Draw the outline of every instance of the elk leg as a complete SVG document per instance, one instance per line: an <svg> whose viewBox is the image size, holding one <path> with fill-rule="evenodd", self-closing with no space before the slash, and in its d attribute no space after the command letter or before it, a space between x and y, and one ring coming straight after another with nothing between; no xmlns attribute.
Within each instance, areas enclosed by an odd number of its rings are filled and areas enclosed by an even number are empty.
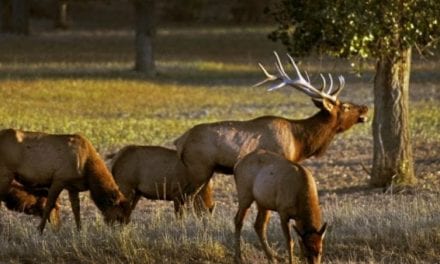
<svg viewBox="0 0 440 264"><path fill-rule="evenodd" d="M202 189L203 185L209 181L211 179L214 172L213 167L210 166L209 163L206 163L198 161L198 163L196 164L187 164L188 172L187 176L189 180L189 184L184 188L184 194L189 195L194 195L198 193Z"/></svg>
<svg viewBox="0 0 440 264"><path fill-rule="evenodd" d="M64 188L63 184L59 183L52 183L52 184L49 189L47 201L43 212L43 216L38 228L41 234L42 234L45 227L45 225L48 220L51 211L55 206L59 195L63 189Z"/></svg>
<svg viewBox="0 0 440 264"><path fill-rule="evenodd" d="M289 263L292 264L293 262L293 254L294 242L291 237L289 226L289 219L288 215L282 214L280 214L280 219L282 230L286 241L287 251L288 249Z"/></svg>
<svg viewBox="0 0 440 264"><path fill-rule="evenodd" d="M0 167L0 209L2 205L2 201L7 197L11 184L13 177L13 175L7 172L6 168ZM2 232L2 226L0 223L0 235ZM0 215L0 221L3 221L3 219L1 219L1 213Z"/></svg>
<svg viewBox="0 0 440 264"><path fill-rule="evenodd" d="M213 192L212 187L213 185L211 180L207 181L209 182L206 182L196 196L194 200L194 206L196 210L196 213L200 216L205 212L210 212L208 213L212 214L215 207L215 203L213 199Z"/></svg>
<svg viewBox="0 0 440 264"><path fill-rule="evenodd" d="M69 190L68 195L69 193L69 199L71 204L72 212L73 212L76 225L78 231L82 230L81 229L80 209L80 203L79 196L79 192Z"/></svg>
<svg viewBox="0 0 440 264"><path fill-rule="evenodd" d="M131 211L133 211L137 205L142 196L141 194L136 192L131 203Z"/></svg>
<svg viewBox="0 0 440 264"><path fill-rule="evenodd" d="M182 219L184 214L184 208L183 210L184 204L184 200L182 199L177 199L177 198L173 200L174 205L174 209L175 215L177 219Z"/></svg>
<svg viewBox="0 0 440 264"><path fill-rule="evenodd" d="M270 217L270 211L259 206L258 207L258 212L256 220L254 226L256 232L258 236L268 259L272 262L274 258L274 254L268 245L266 232L267 224Z"/></svg>
<svg viewBox="0 0 440 264"><path fill-rule="evenodd" d="M0 167L0 203L1 205L1 201L6 197L9 192L10 187L14 177L12 173L11 173L5 168L1 166Z"/></svg>
<svg viewBox="0 0 440 264"><path fill-rule="evenodd" d="M241 241L240 236L241 238L241 232L243 225L243 221L249 208L249 206L245 207L239 207L239 209L235 217L235 263L240 263L242 262L241 253Z"/></svg>
<svg viewBox="0 0 440 264"><path fill-rule="evenodd" d="M49 218L49 222L50 222L54 230L58 231L59 230L61 225L60 221L60 217L59 213L60 209L58 205L56 205L51 211Z"/></svg>

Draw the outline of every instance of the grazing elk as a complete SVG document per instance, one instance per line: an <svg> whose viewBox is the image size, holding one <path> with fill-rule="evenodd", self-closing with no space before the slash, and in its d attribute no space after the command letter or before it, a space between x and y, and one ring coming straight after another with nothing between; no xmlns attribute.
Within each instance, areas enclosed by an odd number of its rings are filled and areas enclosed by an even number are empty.
<svg viewBox="0 0 440 264"><path fill-rule="evenodd" d="M31 190L26 188L14 180L13 179L9 190L3 199L3 201L8 209L13 211L20 212L31 215L42 217L47 199L48 194L46 189L40 190ZM59 216L60 206L57 202L55 206L51 211L49 219L50 222L57 230L59 226Z"/></svg>
<svg viewBox="0 0 440 264"><path fill-rule="evenodd" d="M308 263L319 264L321 259L322 251L322 246L327 224L321 225L321 213L315 181L310 171L297 163L288 160L278 154L262 150L258 150L249 154L239 161L234 170L234 174L238 197L239 208L235 218L235 259L237 263L241 263L240 235L246 213L253 202L257 203L258 213L254 227L267 257L272 261L275 256L268 244L266 234L266 227L270 217L270 211L275 211L279 213L282 230L285 237L290 263L293 263L293 249L294 245L289 228L289 220L293 219L295 222L293 226L299 236L300 245Z"/></svg>
<svg viewBox="0 0 440 264"><path fill-rule="evenodd" d="M50 212L55 206L57 198L63 189L67 188L77 228L81 229L80 218L80 211L79 192L90 190L91 198L103 214L105 220L108 224L116 221L125 222L125 212L129 210L128 203L116 184L111 174L106 167L104 162L90 142L81 135L56 135L37 132L32 132L10 129L0 130L0 197L5 197L14 179L29 188L44 187L48 188L48 195L42 218L39 227L40 233L43 231Z"/></svg>
<svg viewBox="0 0 440 264"><path fill-rule="evenodd" d="M156 146L144 146L130 145L121 149L113 158L111 162L111 168L113 176L121 191L129 201L131 210L134 210L139 200L142 196L148 199L173 201L176 215L183 216L183 206L188 197L182 192L188 183L186 175L186 169L178 157L176 151L162 147ZM212 186L208 184L198 195L195 199L201 199L202 201L195 200L196 209L199 213L204 209L208 209L211 213L215 205L211 198Z"/></svg>
<svg viewBox="0 0 440 264"><path fill-rule="evenodd" d="M367 106L340 101L337 97L343 88L345 83L343 76L339 77L340 84L337 88L333 88L333 82L330 74L330 86L326 88L325 78L321 75L323 82L322 88L316 88L302 76L293 59L289 56L291 62L295 69L298 76L296 79L292 79L286 74L277 54L275 53L277 60L276 64L279 74L278 76L269 74L260 63L259 65L268 78L255 85L257 86L270 82L280 82L273 85L270 90L277 89L286 86L290 86L307 94L320 111L309 118L301 120L295 120L274 116L265 116L247 121L225 121L195 125L174 142L181 159L188 169L192 189L187 192L197 192L198 188L209 181L212 176L213 172L221 172L231 174L234 166L238 159L257 149L265 149L280 154L289 160L297 162L311 157L323 154L336 134L345 131L357 123L366 122Z"/></svg>

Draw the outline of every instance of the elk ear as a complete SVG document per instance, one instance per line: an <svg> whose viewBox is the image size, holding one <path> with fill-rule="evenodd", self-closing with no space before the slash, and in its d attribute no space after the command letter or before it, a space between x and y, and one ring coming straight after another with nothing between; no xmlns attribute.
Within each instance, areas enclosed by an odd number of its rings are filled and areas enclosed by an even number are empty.
<svg viewBox="0 0 440 264"><path fill-rule="evenodd" d="M334 103L329 100L325 98L323 99L312 99L313 102L319 109L324 110L328 112L331 112L334 106L335 106Z"/></svg>
<svg viewBox="0 0 440 264"><path fill-rule="evenodd" d="M324 223L320 230L318 232L321 237L321 239L324 239L326 233L327 227L327 223Z"/></svg>

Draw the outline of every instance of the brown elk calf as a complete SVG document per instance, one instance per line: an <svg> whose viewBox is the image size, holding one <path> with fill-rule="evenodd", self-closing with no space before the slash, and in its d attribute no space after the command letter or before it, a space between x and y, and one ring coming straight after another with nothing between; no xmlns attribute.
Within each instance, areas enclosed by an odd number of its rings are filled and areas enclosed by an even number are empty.
<svg viewBox="0 0 440 264"><path fill-rule="evenodd" d="M48 188L48 195L39 229L42 233L49 217L50 211L55 207L57 199L63 189L67 189L77 227L80 230L80 211L79 192L89 190L93 201L101 211L107 224L115 221L124 222L126 213L129 209L128 203L116 184L111 174L93 146L87 139L80 135L55 135L38 132L32 132L10 129L0 130L0 197L4 197L10 189L11 182L15 179L29 188L42 187Z"/></svg>
<svg viewBox="0 0 440 264"><path fill-rule="evenodd" d="M111 168L113 176L121 191L130 203L131 210L133 210L139 200L142 196L154 200L168 200L174 202L175 213L182 216L183 212L182 207L187 199L183 190L188 184L185 167L179 159L176 151L158 146L141 146L131 145L123 148L114 156L111 162ZM201 193L194 199L202 199L201 203L195 203L199 206L204 206L211 212L214 207L214 203L211 199L211 185L207 185ZM200 212L203 208L195 207Z"/></svg>
<svg viewBox="0 0 440 264"><path fill-rule="evenodd" d="M2 200L5 204L8 209L13 211L20 212L31 215L42 217L47 200L47 190L31 190L27 189L22 185L15 181L13 181L8 192ZM57 229L59 228L59 216L60 206L57 202L55 206L51 211L49 220L52 225Z"/></svg>
<svg viewBox="0 0 440 264"><path fill-rule="evenodd" d="M305 93L311 97L314 104L319 108L319 112L309 118L301 120L295 120L274 116L265 116L247 121L224 121L197 125L190 129L174 142L181 159L189 171L189 176L191 191L195 192L202 186L209 181L215 171L231 174L234 166L238 159L257 149L265 149L280 154L289 160L297 162L311 157L323 154L336 134L344 132L356 124L366 122L368 110L367 106L354 104L340 101L337 97L344 85L344 78L339 77L340 85L334 89L332 78L328 89L324 93L325 81L320 89L313 87L311 83L304 79L292 59L291 61L295 68L298 75L298 79L292 79L285 73L282 65L277 55L279 76L271 75L260 65L268 78L256 85L271 81L281 81L270 89L276 89L288 85Z"/></svg>
<svg viewBox="0 0 440 264"><path fill-rule="evenodd" d="M253 202L257 203L258 213L254 227L267 257L272 261L275 256L268 244L266 234L266 228L270 215L270 211L275 211L279 214L283 233L285 237L290 263L293 263L293 249L294 245L289 228L289 219L296 220L293 226L299 236L300 245L308 263L319 264L321 259L322 251L322 245L326 229L326 224L321 226L321 213L316 186L310 171L297 163L292 162L277 154L262 150L258 150L249 154L239 161L234 169L234 173L238 197L239 208L235 218L235 259L237 263L241 263L240 235L246 213Z"/></svg>

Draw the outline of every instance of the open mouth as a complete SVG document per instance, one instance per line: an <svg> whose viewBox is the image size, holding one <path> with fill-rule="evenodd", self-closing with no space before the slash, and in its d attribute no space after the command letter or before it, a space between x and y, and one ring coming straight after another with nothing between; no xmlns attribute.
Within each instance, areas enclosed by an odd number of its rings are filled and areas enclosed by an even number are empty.
<svg viewBox="0 0 440 264"><path fill-rule="evenodd" d="M366 116L360 116L358 120L359 123L364 123L368 121L368 117Z"/></svg>

